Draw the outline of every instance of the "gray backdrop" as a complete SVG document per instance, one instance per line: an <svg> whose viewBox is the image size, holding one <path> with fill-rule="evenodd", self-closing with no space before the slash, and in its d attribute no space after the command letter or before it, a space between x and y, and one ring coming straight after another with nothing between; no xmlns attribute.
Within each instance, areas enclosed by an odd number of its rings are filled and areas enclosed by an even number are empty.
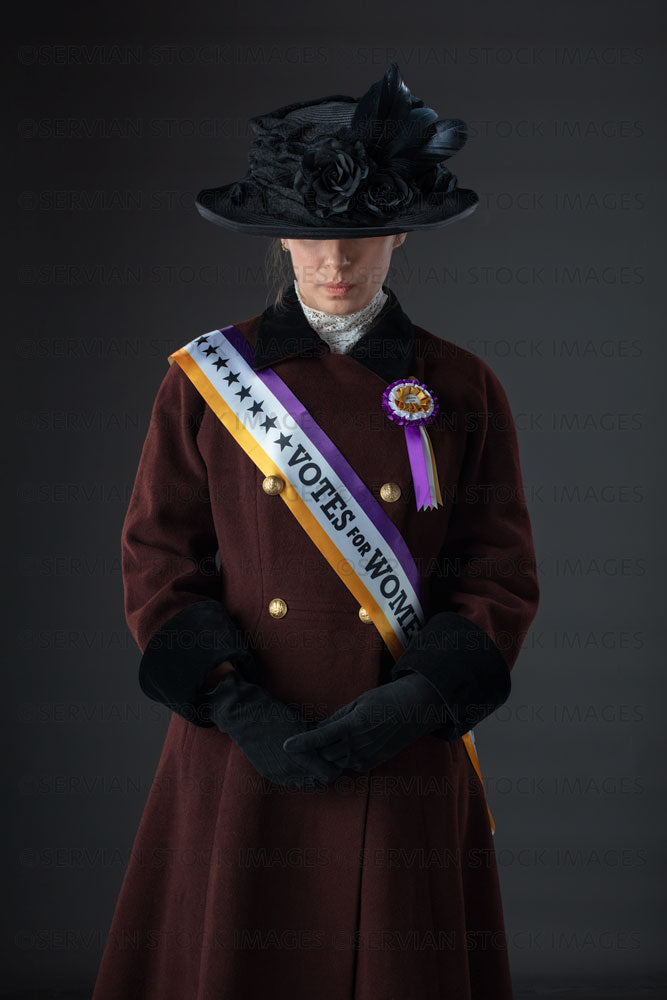
<svg viewBox="0 0 667 1000"><path fill-rule="evenodd" d="M15 445L16 520L9 521L7 678L8 882L3 988L12 995L89 996L130 850L161 749L169 714L143 696L136 681L139 653L123 621L120 532L152 406L170 352L202 332L257 315L268 302L262 266L267 240L234 234L202 220L192 205L198 189L232 181L245 173L250 116L296 100L336 93L360 95L395 58L411 91L444 114L468 121L470 142L451 164L462 185L479 191L481 203L473 217L437 232L410 234L387 279L414 322L483 356L504 383L515 415L541 576L542 604L514 671L512 700L476 730L481 767L497 829L495 840L517 994L580 997L655 996L664 973L664 635L663 435L662 250L656 221L664 179L663 23L658 2L456 4L338 5L334 11L300 3L227 11L219 4L88 5L80 11L31 4L9 51L13 242L5 271L14 308L6 333L7 441Z"/></svg>

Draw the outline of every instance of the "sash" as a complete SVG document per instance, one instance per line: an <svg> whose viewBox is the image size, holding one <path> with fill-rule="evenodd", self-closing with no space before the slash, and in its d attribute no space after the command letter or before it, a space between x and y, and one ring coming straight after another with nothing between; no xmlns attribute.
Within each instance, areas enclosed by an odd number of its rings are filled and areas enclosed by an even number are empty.
<svg viewBox="0 0 667 1000"><path fill-rule="evenodd" d="M329 437L272 368L255 371L251 366L254 350L235 326L231 325L196 338L167 357L170 366L175 360L225 427L265 476L278 476L286 483L279 496L356 600L363 606L396 661L402 654L413 632L418 631L425 621L419 572L402 536L385 511ZM483 787L472 729L461 737ZM487 803L491 832L495 835L495 823Z"/></svg>

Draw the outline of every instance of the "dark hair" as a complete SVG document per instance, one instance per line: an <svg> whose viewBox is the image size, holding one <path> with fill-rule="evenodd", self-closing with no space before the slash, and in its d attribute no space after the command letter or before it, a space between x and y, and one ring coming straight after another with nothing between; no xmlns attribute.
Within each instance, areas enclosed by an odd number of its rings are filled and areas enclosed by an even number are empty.
<svg viewBox="0 0 667 1000"><path fill-rule="evenodd" d="M285 309L284 297L286 291L294 281L294 274L291 262L291 254L282 249L282 242L280 238L271 238L265 259L265 272L270 291L274 296L273 306L277 309Z"/></svg>

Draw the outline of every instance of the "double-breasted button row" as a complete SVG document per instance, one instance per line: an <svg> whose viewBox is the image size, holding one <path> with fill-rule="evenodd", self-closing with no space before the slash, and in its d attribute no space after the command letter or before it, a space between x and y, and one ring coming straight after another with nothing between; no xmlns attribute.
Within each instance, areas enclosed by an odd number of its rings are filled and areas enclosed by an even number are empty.
<svg viewBox="0 0 667 1000"><path fill-rule="evenodd" d="M281 476L269 475L264 478L262 482L262 487L265 493L269 495L275 495L279 493L284 489L285 481ZM380 489L380 495L382 499L388 502L395 502L401 497L401 488L399 484L394 482L387 482L382 485Z"/></svg>
<svg viewBox="0 0 667 1000"><path fill-rule="evenodd" d="M269 475L262 480L262 489L269 495L275 495L281 492L285 485L285 480L279 476ZM269 602L268 609L270 615L277 619L284 617L288 611L287 603L281 598L274 598ZM385 483L381 488L380 493L383 499L390 502L397 500L401 494L400 486L396 483ZM373 622L365 608L360 607L358 613L360 619L365 625Z"/></svg>
<svg viewBox="0 0 667 1000"><path fill-rule="evenodd" d="M270 601L268 606L269 614L273 617L279 619L283 617L287 614L288 607L286 602L281 598L275 598ZM372 619L364 607L359 607L358 615L361 621L366 624L372 623Z"/></svg>
<svg viewBox="0 0 667 1000"><path fill-rule="evenodd" d="M264 478L262 482L262 487L265 493L271 495L275 495L279 493L284 489L285 481L281 476L269 475ZM380 495L382 499L388 502L395 502L401 497L401 488L399 484L394 482L387 482L382 485L380 489Z"/></svg>
<svg viewBox="0 0 667 1000"><path fill-rule="evenodd" d="M282 491L285 485L285 481L281 476L269 475L264 478L262 482L262 487L265 493L269 495L277 495ZM273 617L279 619L283 617L287 614L287 603L281 598L275 598L270 601L268 606L269 614Z"/></svg>

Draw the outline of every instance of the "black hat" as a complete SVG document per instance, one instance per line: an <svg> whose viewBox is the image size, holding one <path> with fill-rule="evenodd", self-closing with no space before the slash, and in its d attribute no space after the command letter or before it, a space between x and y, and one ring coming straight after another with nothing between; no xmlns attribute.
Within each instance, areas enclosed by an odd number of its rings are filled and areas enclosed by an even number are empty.
<svg viewBox="0 0 667 1000"><path fill-rule="evenodd" d="M474 191L457 187L457 177L442 163L464 146L467 136L467 124L459 119L438 119L437 113L411 94L403 81L397 63L392 63L381 80L375 82L361 98L335 95L289 105L250 119L254 137L248 156L248 171L240 181L200 191L195 202L202 217L235 231L255 235L294 238L343 238L378 236L439 227L473 213L479 199Z"/></svg>

